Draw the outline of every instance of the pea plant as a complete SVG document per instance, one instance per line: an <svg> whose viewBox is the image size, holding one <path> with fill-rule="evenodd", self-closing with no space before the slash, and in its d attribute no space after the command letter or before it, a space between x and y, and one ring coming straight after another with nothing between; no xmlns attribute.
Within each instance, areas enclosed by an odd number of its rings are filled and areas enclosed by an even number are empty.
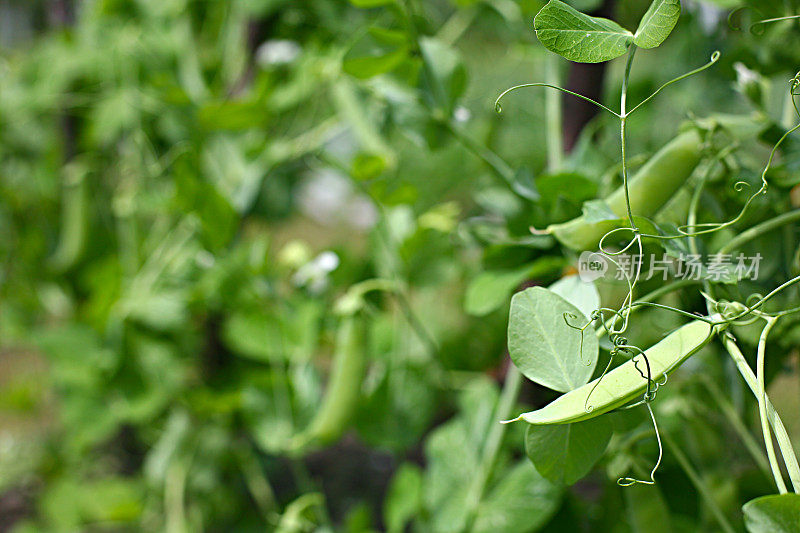
<svg viewBox="0 0 800 533"><path fill-rule="evenodd" d="M797 348L800 344L796 276L800 275L800 135L797 131L800 0L568 0L223 0L1 0L0 10L0 516L2 531L274 531L280 533L511 533L554 532L795 531L798 441Z"/></svg>
<svg viewBox="0 0 800 533"><path fill-rule="evenodd" d="M800 466L784 423L767 395L765 384L767 352L773 338L769 335L780 323L796 324L797 275L763 293L751 287L731 262L716 276L704 276L702 280L673 279L642 295L645 255L655 249L676 260L688 253L709 258L707 269L738 252L754 240L782 227L789 229L800 220L800 209L790 210L753 224L753 210L764 210L776 156L800 124L781 128L757 180L736 178L735 160L744 141L761 127L756 119L741 117L693 118L680 133L631 174L628 121L669 86L701 73L719 62L722 54L714 52L706 64L666 82L639 102L631 105L628 94L638 50L659 47L673 30L682 12L679 0L653 0L634 33L611 20L589 16L558 0L550 0L534 18L536 37L549 50L573 62L603 62L626 56L618 111L590 98L550 83L530 83L510 88L498 97L495 108L501 113L500 100L508 93L525 87L545 87L589 102L618 121L621 185L603 199L585 202L582 216L532 233L552 236L567 250L581 253L581 268L616 266L625 288L619 305L604 305L592 281L561 281L549 288L533 287L513 295L507 341L517 373L562 395L540 409L521 414L507 422L526 421L526 450L537 470L545 476L571 485L584 476L604 453L619 424L613 417L644 409L652 429L643 435L655 439L658 451L647 468L630 462L633 472L619 474L619 486L657 485L664 441L682 464L686 461L676 443L660 430L654 406L659 392L669 388L668 378L676 369L711 343L719 342L755 398L769 469L776 494L755 498L743 507L745 522L749 531L797 531L800 526ZM629 338L638 312L647 308L689 319L646 350ZM709 183L718 182L720 173L732 176L733 194L742 196L738 212L719 222L703 209ZM736 530L709 495L700 477L687 472L724 531ZM758 326L754 369L741 350L738 336ZM790 80L786 98L795 123L799 120L800 72ZM694 291L705 307L705 312L672 304L676 292ZM675 211L675 198L688 188L681 221L665 222L658 217L664 208ZM755 21L752 28L795 18L790 16ZM607 353L607 364L598 368L601 350ZM593 273L581 270L582 279Z"/></svg>

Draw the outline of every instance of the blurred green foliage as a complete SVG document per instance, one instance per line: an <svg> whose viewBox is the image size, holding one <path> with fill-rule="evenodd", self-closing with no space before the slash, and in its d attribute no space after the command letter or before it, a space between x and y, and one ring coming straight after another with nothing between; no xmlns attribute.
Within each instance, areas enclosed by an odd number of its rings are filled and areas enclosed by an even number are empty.
<svg viewBox="0 0 800 533"><path fill-rule="evenodd" d="M523 455L523 427L510 426L477 484L504 368L508 300L521 283L547 284L561 277L573 258L530 230L579 216L583 203L619 185L616 131L603 116L591 121L561 168L547 167L543 91L510 96L499 116L491 103L509 85L543 79L552 66L533 35L531 19L544 3L536 0L433 1L351 0L150 0L0 1L0 517L0 527L21 531L406 531L642 531L668 508L676 531L703 530L709 519L680 469L668 459L658 493L619 492L616 469L640 461L634 442L611 441L616 454L575 488L567 489L542 477ZM782 79L797 69L797 33L783 26L758 36L729 29L722 10L743 2L692 2L667 45L640 61L630 93L638 100L671 76L703 63L715 47L725 52L718 69L673 91L631 121L631 153L649 154L671 137L683 119L756 107L734 90L734 61L753 68L766 113L780 124ZM758 495L766 482L750 463L729 467L746 455L718 431L720 415L674 395L666 425L675 426L678 412L695 421L683 436L730 513L738 513L742 497ZM335 442L299 441L319 410L337 362L337 332L351 318L366 329L359 398ZM619 21L638 20L650 2L626 0L615 3ZM783 194L797 184L797 155L775 171ZM721 184L709 210L734 213L739 198ZM765 149L758 144L739 161L747 176L755 176ZM649 341L672 325L651 316L635 332ZM521 403L542 405L551 395L527 383ZM606 99L613 103L620 69L609 65ZM783 1L757 9L784 13ZM596 9L600 1L575 2L579 9ZM569 65L557 63L557 76L566 78Z"/></svg>

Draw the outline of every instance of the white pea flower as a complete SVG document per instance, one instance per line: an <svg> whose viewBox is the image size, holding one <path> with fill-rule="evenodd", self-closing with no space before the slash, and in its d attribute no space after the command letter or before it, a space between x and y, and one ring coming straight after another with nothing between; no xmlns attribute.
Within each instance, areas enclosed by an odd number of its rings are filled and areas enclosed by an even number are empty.
<svg viewBox="0 0 800 533"><path fill-rule="evenodd" d="M269 40L260 45L256 53L257 61L263 67L289 64L298 58L302 50L300 46L297 42L289 40Z"/></svg>

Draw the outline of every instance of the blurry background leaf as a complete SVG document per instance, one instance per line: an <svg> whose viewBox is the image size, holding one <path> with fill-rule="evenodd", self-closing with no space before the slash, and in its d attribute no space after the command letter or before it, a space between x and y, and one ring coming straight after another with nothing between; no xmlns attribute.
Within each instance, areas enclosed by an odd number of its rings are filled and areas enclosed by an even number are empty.
<svg viewBox="0 0 800 533"><path fill-rule="evenodd" d="M547 426L529 425L525 436L526 453L538 472L546 479L557 485L572 485L586 475L605 452L612 434L612 424L607 418L602 416L585 421L571 424L545 425Z"/></svg>

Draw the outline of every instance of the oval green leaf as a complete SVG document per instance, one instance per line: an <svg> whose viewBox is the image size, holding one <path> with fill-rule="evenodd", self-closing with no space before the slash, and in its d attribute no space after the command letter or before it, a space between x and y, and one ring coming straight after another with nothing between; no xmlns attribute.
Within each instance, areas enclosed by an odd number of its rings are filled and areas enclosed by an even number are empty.
<svg viewBox="0 0 800 533"><path fill-rule="evenodd" d="M657 47L667 38L674 28L681 14L681 7L680 0L654 0L641 20L633 40L633 43L637 46L648 49Z"/></svg>
<svg viewBox="0 0 800 533"><path fill-rule="evenodd" d="M583 385L591 378L598 356L598 341L592 330L581 332L569 326L564 319L565 312L578 318L569 318L571 325L582 326L589 321L580 310L555 293L542 287L533 287L513 295L511 306L508 334L508 346L512 361L527 378L546 387L562 392L567 392ZM583 340L581 351L581 336Z"/></svg>
<svg viewBox="0 0 800 533"><path fill-rule="evenodd" d="M595 63L611 60L624 54L632 43L634 37L632 33L611 20L586 15L558 0L552 0L539 11L534 21L537 38L547 49L560 55L571 61L586 63Z"/></svg>
<svg viewBox="0 0 800 533"><path fill-rule="evenodd" d="M800 531L800 494L789 494L763 496L750 501L743 506L746 529L751 533L795 533Z"/></svg>

